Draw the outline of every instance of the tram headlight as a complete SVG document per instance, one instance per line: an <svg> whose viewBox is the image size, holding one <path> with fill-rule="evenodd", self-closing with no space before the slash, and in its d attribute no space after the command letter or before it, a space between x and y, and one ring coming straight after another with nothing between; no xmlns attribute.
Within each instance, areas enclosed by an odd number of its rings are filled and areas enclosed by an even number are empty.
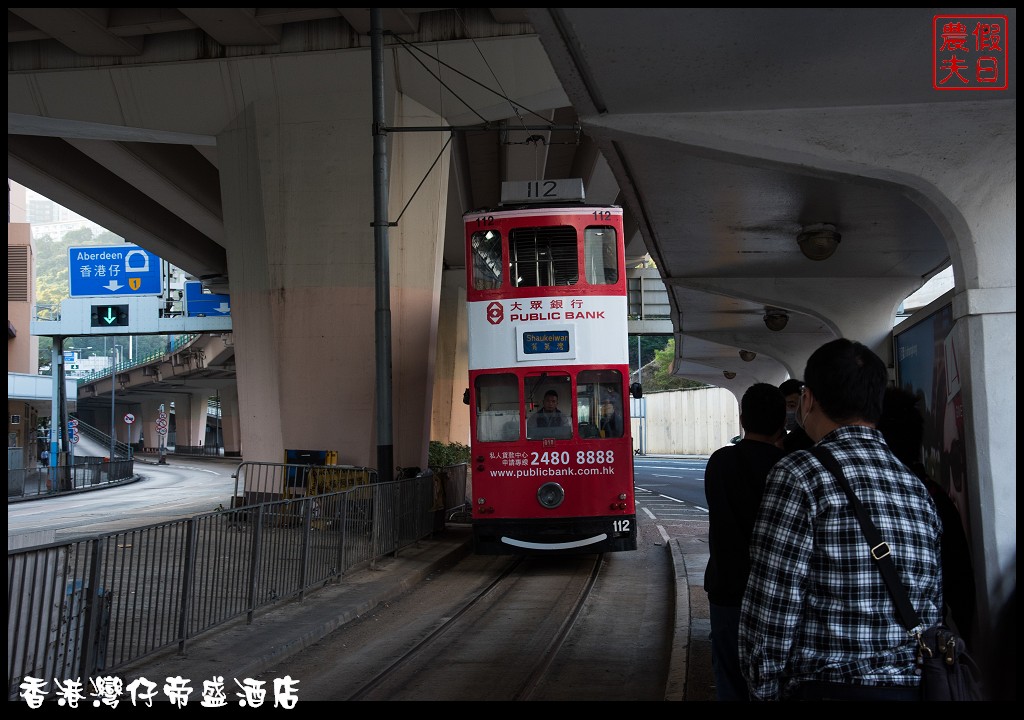
<svg viewBox="0 0 1024 720"><path fill-rule="evenodd" d="M550 509L556 508L564 502L565 495L564 490L560 484L553 482L543 484L538 490L537 495L539 503L544 507Z"/></svg>

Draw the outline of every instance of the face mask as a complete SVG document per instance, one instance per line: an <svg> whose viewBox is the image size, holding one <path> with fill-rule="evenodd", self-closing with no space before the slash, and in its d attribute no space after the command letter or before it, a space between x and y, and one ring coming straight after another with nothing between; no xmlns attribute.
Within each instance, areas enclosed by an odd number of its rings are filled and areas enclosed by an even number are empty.
<svg viewBox="0 0 1024 720"><path fill-rule="evenodd" d="M797 413L796 409L792 410L787 410L786 414L785 425L785 431L792 431L798 427L797 417Z"/></svg>

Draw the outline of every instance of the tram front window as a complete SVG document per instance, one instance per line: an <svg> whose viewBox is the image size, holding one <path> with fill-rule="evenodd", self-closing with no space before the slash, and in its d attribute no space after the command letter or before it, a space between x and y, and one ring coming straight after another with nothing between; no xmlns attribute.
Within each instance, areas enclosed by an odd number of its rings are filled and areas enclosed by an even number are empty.
<svg viewBox="0 0 1024 720"><path fill-rule="evenodd" d="M527 439L568 439L572 437L571 383L568 374L551 375L544 372L538 375L528 375L525 380L527 423Z"/></svg>
<svg viewBox="0 0 1024 720"><path fill-rule="evenodd" d="M482 442L492 442L512 441L520 439L519 406L519 386L517 377L509 372L480 375L476 378L475 386L477 425L477 439Z"/></svg>
<svg viewBox="0 0 1024 720"><path fill-rule="evenodd" d="M622 374L616 370L587 370L579 372L578 381L578 400L580 423L580 436L586 438L618 438L623 436L625 425L621 393L622 383Z"/></svg>

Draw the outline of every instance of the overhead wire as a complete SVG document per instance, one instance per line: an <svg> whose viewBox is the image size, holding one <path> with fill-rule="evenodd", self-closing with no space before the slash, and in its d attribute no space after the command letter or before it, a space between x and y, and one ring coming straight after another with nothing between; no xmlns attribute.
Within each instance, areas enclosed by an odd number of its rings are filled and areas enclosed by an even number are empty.
<svg viewBox="0 0 1024 720"><path fill-rule="evenodd" d="M439 54L433 55L421 47L392 32L385 33L391 37L430 75L438 81L441 98L441 106L443 111L443 93L441 89L446 90L464 106L481 120L481 129L489 128L491 123L443 79L440 67L446 69L506 101L524 131L530 131L521 110L541 120L548 128L548 133L553 130L554 123L548 118L509 97L478 43L469 33L465 20L460 12L456 10L456 14L466 33L501 92L495 90L440 59ZM396 225L438 162L454 136L455 130L450 128L450 136L403 208L397 219L388 225ZM533 144L535 149L535 176L540 177L540 144L549 144L542 135L532 135L520 143L512 143L506 139L502 140L506 144ZM464 193L461 186L464 179L456 166L456 179L460 186L459 199L464 202ZM440 68L436 71L430 68L416 53L432 60ZM467 211L468 207L462 207L463 212Z"/></svg>

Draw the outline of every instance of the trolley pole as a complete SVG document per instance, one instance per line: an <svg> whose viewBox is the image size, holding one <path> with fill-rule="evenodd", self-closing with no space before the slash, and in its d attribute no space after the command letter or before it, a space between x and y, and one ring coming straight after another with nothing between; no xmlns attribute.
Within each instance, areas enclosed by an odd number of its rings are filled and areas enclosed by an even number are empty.
<svg viewBox="0 0 1024 720"><path fill-rule="evenodd" d="M393 479L392 394L391 359L391 327L388 231L388 185L384 91L383 33L382 9L371 8L371 36L373 124L374 223L376 291L375 331L376 335L376 387L377 409L378 477L385 482Z"/></svg>

